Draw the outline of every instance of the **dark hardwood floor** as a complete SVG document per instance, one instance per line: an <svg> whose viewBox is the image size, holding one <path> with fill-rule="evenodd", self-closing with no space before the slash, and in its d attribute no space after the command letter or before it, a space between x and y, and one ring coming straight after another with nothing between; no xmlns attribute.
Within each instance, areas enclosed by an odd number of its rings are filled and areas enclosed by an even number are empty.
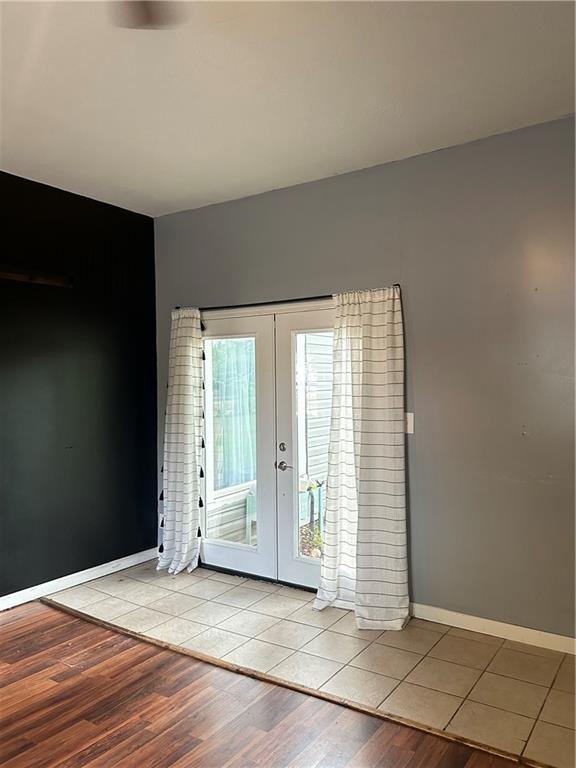
<svg viewBox="0 0 576 768"><path fill-rule="evenodd" d="M511 762L431 735L242 675L121 635L36 602L0 614L0 735L0 764L5 768L127 768L187 768L194 765L206 768L404 768L510 768Z"/></svg>

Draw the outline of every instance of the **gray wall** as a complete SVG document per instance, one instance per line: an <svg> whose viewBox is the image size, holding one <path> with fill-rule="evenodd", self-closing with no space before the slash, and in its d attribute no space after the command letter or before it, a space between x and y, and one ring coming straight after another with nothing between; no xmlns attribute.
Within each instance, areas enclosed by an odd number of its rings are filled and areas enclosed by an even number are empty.
<svg viewBox="0 0 576 768"><path fill-rule="evenodd" d="M405 309L408 377L408 409L416 412L416 433L409 438L409 468L412 599L416 602L567 635L574 635L573 420L573 159L574 122L565 119L346 175L157 219L156 234L159 392L165 394L170 309L175 305L234 305L327 294L337 291L401 284Z"/></svg>

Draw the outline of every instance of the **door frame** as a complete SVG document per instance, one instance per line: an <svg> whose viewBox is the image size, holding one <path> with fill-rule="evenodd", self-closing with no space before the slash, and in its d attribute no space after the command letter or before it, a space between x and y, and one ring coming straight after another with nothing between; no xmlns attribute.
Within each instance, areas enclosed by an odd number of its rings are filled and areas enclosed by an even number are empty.
<svg viewBox="0 0 576 768"><path fill-rule="evenodd" d="M229 338L255 335L255 328L260 329L260 343L256 343L257 399L262 397L264 417L257 420L257 444L262 450L262 460L258 449L257 491L258 495L257 530L258 543L255 547L229 542L202 539L202 561L211 566L304 586L317 587L319 582L319 563L305 563L309 567L299 570L280 567L280 557L286 558L286 550L281 554L280 538L288 529L293 530L293 517L280 508L278 487L286 483L279 480L278 475L285 474L276 469L277 461L286 460L286 453L278 452L278 381L277 369L278 359L276 323L277 316L316 313L335 308L332 297L324 299L300 300L278 303L200 310L204 326L203 337ZM259 321L267 316L271 319L271 335ZM293 387L291 368L293 358L291 349L288 357L291 387ZM229 321L234 331L223 330ZM269 498L273 498L273 511L270 507ZM291 410L290 419L294 421L295 413ZM307 324L303 316L303 329ZM283 514L287 518L280 523Z"/></svg>

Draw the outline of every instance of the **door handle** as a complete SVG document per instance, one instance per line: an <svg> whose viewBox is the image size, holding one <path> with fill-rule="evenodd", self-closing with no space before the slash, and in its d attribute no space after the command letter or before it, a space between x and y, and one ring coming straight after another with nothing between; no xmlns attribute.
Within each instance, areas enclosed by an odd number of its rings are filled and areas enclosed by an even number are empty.
<svg viewBox="0 0 576 768"><path fill-rule="evenodd" d="M293 468L290 464L289 466L285 461L276 462L276 468L282 471L285 471L290 468L290 469L294 469Z"/></svg>

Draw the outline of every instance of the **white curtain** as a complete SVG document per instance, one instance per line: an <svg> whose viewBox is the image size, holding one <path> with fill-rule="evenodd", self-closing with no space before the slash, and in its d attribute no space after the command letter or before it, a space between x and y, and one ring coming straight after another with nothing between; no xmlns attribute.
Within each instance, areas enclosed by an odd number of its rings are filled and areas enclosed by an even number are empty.
<svg viewBox="0 0 576 768"><path fill-rule="evenodd" d="M193 570L198 564L200 541L198 536L200 495L200 473L202 449L203 371L203 354L200 313L198 309L185 308L172 311L166 415L165 424L163 478L163 540L159 548L158 569L168 568L169 573L177 573L184 569Z"/></svg>
<svg viewBox="0 0 576 768"><path fill-rule="evenodd" d="M335 296L336 314L334 336L334 369L325 526L320 587L314 606L320 610L331 605L354 610L359 629L402 629L409 616L405 487L404 346L400 288L395 286L379 290L343 293Z"/></svg>

